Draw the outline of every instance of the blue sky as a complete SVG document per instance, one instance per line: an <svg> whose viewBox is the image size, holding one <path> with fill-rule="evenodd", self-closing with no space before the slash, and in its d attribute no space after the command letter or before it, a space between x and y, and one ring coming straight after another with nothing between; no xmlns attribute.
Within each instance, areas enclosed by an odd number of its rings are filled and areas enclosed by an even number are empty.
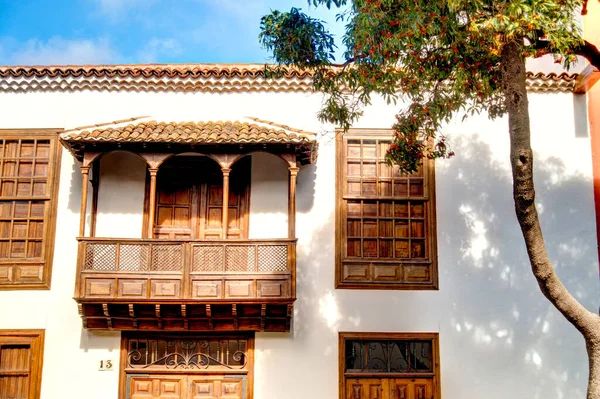
<svg viewBox="0 0 600 399"><path fill-rule="evenodd" d="M330 11L323 7L309 9L306 0L22 0L0 0L0 65L135 63L228 63L239 62L248 63L269 61L269 54L259 46L258 39L260 17L273 9L288 10L293 6L299 7L314 16L329 22L333 31L341 35L344 28L335 24L335 11Z"/></svg>

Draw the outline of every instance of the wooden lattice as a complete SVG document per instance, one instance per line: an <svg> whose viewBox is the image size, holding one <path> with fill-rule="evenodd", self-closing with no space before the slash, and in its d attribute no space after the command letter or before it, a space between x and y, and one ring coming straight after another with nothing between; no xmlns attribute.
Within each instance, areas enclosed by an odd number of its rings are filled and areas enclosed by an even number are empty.
<svg viewBox="0 0 600 399"><path fill-rule="evenodd" d="M124 244L120 245L119 260L119 271L149 271L150 247L147 245L130 245Z"/></svg>
<svg viewBox="0 0 600 399"><path fill-rule="evenodd" d="M193 270L197 272L203 271L210 272L218 272L223 271L224 264L223 263L224 256L223 254L223 246L195 246L193 256Z"/></svg>
<svg viewBox="0 0 600 399"><path fill-rule="evenodd" d="M288 270L288 253L287 246L283 245L272 245L268 246L258 246L258 272L284 272Z"/></svg>
<svg viewBox="0 0 600 399"><path fill-rule="evenodd" d="M256 261L255 263L256 249L254 246L234 246L226 246L226 272L247 272L256 270Z"/></svg>
<svg viewBox="0 0 600 399"><path fill-rule="evenodd" d="M151 269L155 271L178 271L182 270L183 262L182 249L182 245L168 245L152 244L152 265Z"/></svg>
<svg viewBox="0 0 600 399"><path fill-rule="evenodd" d="M86 247L86 252L84 268L87 270L106 271L116 271L116 244L88 244Z"/></svg>

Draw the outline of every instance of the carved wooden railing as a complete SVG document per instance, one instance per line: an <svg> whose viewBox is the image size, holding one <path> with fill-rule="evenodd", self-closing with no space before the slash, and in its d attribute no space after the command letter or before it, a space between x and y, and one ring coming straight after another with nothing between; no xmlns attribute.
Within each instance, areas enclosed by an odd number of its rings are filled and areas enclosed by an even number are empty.
<svg viewBox="0 0 600 399"><path fill-rule="evenodd" d="M255 240L199 240L194 241L145 239L79 238L79 247L75 299L81 302L143 302L192 303L196 301L223 302L248 302L293 301L295 297L295 266L296 244L294 239Z"/></svg>

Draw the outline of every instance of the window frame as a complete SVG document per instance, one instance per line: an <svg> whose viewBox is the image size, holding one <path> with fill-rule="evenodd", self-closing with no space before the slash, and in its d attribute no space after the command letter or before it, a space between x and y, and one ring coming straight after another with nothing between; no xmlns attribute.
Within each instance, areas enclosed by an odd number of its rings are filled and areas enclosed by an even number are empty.
<svg viewBox="0 0 600 399"><path fill-rule="evenodd" d="M427 242L428 263L399 260L397 261L376 257L370 258L357 258L357 262L367 264L367 277L363 282L358 279L353 281L344 278L345 249L347 216L344 195L344 184L347 172L345 162L346 156L344 152L347 140L391 140L393 132L388 129L360 129L356 128L345 132L341 129L336 129L336 160L335 225L335 288L344 289L439 290L438 274L436 201L435 178L435 160L425 159L423 175L424 181L424 193L428 205L425 217L425 238ZM428 281L418 282L406 282L396 277L396 281L389 280L385 281L375 281L374 274L372 270L379 261L383 263L405 266L428 264L430 274ZM374 196L372 200L377 201L381 196Z"/></svg>
<svg viewBox="0 0 600 399"><path fill-rule="evenodd" d="M63 128L33 128L31 129L0 129L0 139L5 140L49 140L50 144L49 152L47 184L50 186L48 190L48 213L44 218L44 229L42 243L44 254L42 262L32 262L26 258L19 260L9 260L0 262L0 266L10 265L15 275L18 267L37 265L42 267L42 275L39 282L15 282L15 276L12 282L0 282L0 291L7 290L49 290L51 286L51 278L56 237L56 228L58 201L58 197L62 152L62 147L59 143L59 136ZM30 201L29 196L22 199Z"/></svg>
<svg viewBox="0 0 600 399"><path fill-rule="evenodd" d="M16 344L28 344L30 347L30 352L29 385L28 398L33 399L39 399L41 391L42 370L44 353L45 330L41 329L23 329L21 330L0 330L0 347L3 343Z"/></svg>
<svg viewBox="0 0 600 399"><path fill-rule="evenodd" d="M390 379L400 379L431 378L433 382L433 395L432 399L441 399L440 366L439 333L435 332L410 333L406 332L338 332L338 363L339 399L347 399L346 384L347 379L369 378ZM431 341L432 345L432 359L433 373L383 373L379 372L363 373L349 373L352 375L346 376L345 367L345 362L346 342L351 340L369 340L373 341L382 340L390 341L391 340L424 340Z"/></svg>

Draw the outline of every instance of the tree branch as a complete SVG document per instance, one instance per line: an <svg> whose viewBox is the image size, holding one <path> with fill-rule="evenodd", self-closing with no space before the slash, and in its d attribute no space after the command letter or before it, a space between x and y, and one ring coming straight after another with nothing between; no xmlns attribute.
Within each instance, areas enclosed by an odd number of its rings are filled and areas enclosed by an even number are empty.
<svg viewBox="0 0 600 399"><path fill-rule="evenodd" d="M582 56L588 60L592 65L599 69L600 69L600 50L593 44L585 40L584 40L583 44L574 50L575 54Z"/></svg>

